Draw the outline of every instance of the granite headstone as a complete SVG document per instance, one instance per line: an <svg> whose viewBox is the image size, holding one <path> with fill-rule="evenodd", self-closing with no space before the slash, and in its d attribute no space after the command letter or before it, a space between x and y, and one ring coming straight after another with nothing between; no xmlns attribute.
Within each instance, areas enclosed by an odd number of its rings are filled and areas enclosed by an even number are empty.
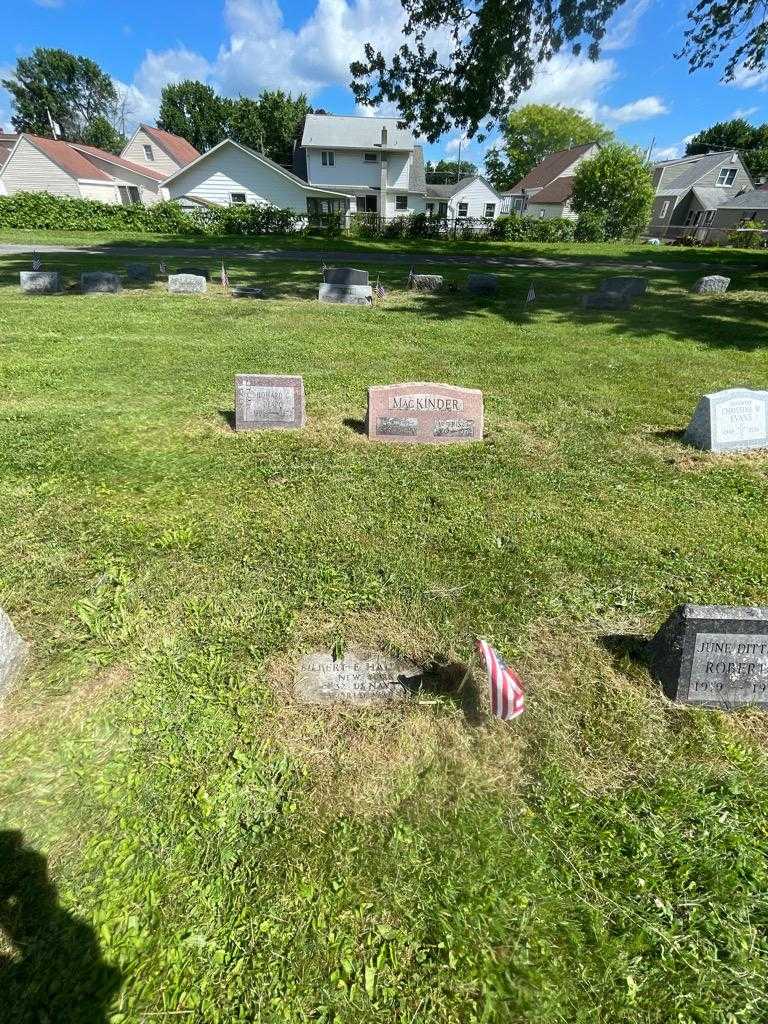
<svg viewBox="0 0 768 1024"><path fill-rule="evenodd" d="M632 296L629 292L609 291L597 291L599 292L587 293L582 298L583 309L616 310L621 310L630 309L632 304Z"/></svg>
<svg viewBox="0 0 768 1024"><path fill-rule="evenodd" d="M94 271L96 272L85 272L81 274L81 292L85 294L115 294L121 292L122 286L120 278L116 273Z"/></svg>
<svg viewBox="0 0 768 1024"><path fill-rule="evenodd" d="M410 287L413 290L423 292L433 292L441 290L444 285L444 279L441 275L421 274L412 274L409 279Z"/></svg>
<svg viewBox="0 0 768 1024"><path fill-rule="evenodd" d="M413 382L383 386L375 386L368 389L367 431L369 439L391 443L416 443L439 444L482 440L484 423L483 395L481 390L437 383Z"/></svg>
<svg viewBox="0 0 768 1024"><path fill-rule="evenodd" d="M325 284L341 287L360 286L365 286L370 284L368 271L351 268L325 268L323 272L323 280Z"/></svg>
<svg viewBox="0 0 768 1024"><path fill-rule="evenodd" d="M698 294L702 294L725 293L730 285L730 278L720 275L707 275L698 279L693 286L692 291Z"/></svg>
<svg viewBox="0 0 768 1024"><path fill-rule="evenodd" d="M372 287L368 285L357 285L339 286L331 284L323 283L319 286L318 298L319 302L366 306L372 305L373 299Z"/></svg>
<svg viewBox="0 0 768 1024"><path fill-rule="evenodd" d="M473 273L468 275L467 284L468 291L473 294L480 296L494 296L498 293L499 283L497 275L484 273Z"/></svg>
<svg viewBox="0 0 768 1024"><path fill-rule="evenodd" d="M29 294L53 294L63 292L61 274L55 271L20 271L20 287L22 292Z"/></svg>
<svg viewBox="0 0 768 1024"><path fill-rule="evenodd" d="M28 644L21 638L7 614L0 607L0 702L22 670L28 655Z"/></svg>
<svg viewBox="0 0 768 1024"><path fill-rule="evenodd" d="M743 451L753 449L768 448L768 391L742 388L734 388L703 395L697 405L690 423L684 435L684 441L698 448L714 452Z"/></svg>
<svg viewBox="0 0 768 1024"><path fill-rule="evenodd" d="M182 274L169 274L168 279L168 292L174 294L203 294L207 292L207 285L206 278L198 275L184 273Z"/></svg>
<svg viewBox="0 0 768 1024"><path fill-rule="evenodd" d="M608 278L601 281L598 291L602 293L609 293L614 292L625 293L633 297L640 297L646 294L647 286L647 279L637 276L616 276Z"/></svg>
<svg viewBox="0 0 768 1024"><path fill-rule="evenodd" d="M133 283L151 283L155 281L155 276L154 272L149 264L139 263L133 263L126 266L126 281Z"/></svg>
<svg viewBox="0 0 768 1024"><path fill-rule="evenodd" d="M665 694L672 700L701 707L731 709L751 705L768 711L768 607L751 607L713 606L686 604L676 608L648 645L647 656L652 673L662 684Z"/></svg>
<svg viewBox="0 0 768 1024"><path fill-rule="evenodd" d="M348 653L337 659L329 652L318 652L302 657L296 674L295 695L302 702L323 704L345 702L359 705L401 701L409 695L409 691L416 688L423 676L423 670L409 660L374 652L361 651Z"/></svg>
<svg viewBox="0 0 768 1024"><path fill-rule="evenodd" d="M296 429L305 426L305 399L303 378L299 376L240 374L235 378L235 430L246 431L269 429Z"/></svg>

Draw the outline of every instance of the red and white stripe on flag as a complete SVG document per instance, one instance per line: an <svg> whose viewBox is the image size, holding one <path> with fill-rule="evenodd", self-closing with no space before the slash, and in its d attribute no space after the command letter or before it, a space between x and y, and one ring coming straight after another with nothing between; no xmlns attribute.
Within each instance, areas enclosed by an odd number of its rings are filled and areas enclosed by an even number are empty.
<svg viewBox="0 0 768 1024"><path fill-rule="evenodd" d="M490 687L491 707L493 715L503 720L511 720L522 714L525 708L524 690L522 681L513 668L507 666L497 651L483 639L477 638L476 647L484 662L489 679Z"/></svg>

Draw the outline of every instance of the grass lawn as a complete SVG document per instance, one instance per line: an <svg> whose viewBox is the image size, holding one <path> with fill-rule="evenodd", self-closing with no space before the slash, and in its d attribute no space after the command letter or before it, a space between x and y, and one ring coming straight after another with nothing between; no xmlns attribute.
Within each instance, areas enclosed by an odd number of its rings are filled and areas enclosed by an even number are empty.
<svg viewBox="0 0 768 1024"><path fill-rule="evenodd" d="M748 709L732 715L671 706L636 656L640 644L679 602L768 604L768 454L714 456L684 447L679 437L701 393L733 385L767 386L768 261L749 253L762 266L735 273L727 296L692 296L685 264L649 273L651 292L628 313L582 313L578 296L601 276L596 269L503 271L498 301L402 292L403 267L381 266L387 297L370 311L314 303L317 265L229 261L230 277L267 285L265 302L234 301L213 284L207 297L168 296L161 285L110 296L22 297L16 283L29 258L0 257L0 602L33 646L32 670L6 703L0 722L0 1018L10 1023L100 1024L104 1022L474 1024L763 1024L768 983L768 718ZM460 676L477 633L486 636L519 670L528 684L529 710L513 724L490 722L480 681L459 694L446 686L387 710L308 709L291 700L292 670L300 653L335 646L370 646L441 666L445 678ZM426 448L373 445L360 433L367 385L404 380L444 381L484 389L487 434L484 444ZM234 375L248 371L304 374L308 425L302 432L236 434L230 429ZM111 260L69 254L44 258L68 277ZM539 297L532 312L522 306L531 279Z"/></svg>

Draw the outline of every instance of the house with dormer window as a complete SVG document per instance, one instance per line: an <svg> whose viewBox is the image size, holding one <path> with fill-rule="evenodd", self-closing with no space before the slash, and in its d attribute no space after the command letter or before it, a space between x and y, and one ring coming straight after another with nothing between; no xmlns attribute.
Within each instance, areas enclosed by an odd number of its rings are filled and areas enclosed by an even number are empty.
<svg viewBox="0 0 768 1024"><path fill-rule="evenodd" d="M688 235L706 236L714 221L719 208L746 192L752 191L755 185L737 150L694 155L657 163L652 167L653 181L656 194L647 233L653 237L673 239Z"/></svg>

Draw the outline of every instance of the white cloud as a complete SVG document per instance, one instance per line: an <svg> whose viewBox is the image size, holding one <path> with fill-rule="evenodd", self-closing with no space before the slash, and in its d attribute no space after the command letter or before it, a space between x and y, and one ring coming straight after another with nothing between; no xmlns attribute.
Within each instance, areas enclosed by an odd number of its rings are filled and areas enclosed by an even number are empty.
<svg viewBox="0 0 768 1024"><path fill-rule="evenodd" d="M653 161L660 161L678 159L682 154L683 150L680 144L676 144L667 147L655 148L652 153L652 157Z"/></svg>
<svg viewBox="0 0 768 1024"><path fill-rule="evenodd" d="M125 99L128 115L129 127L140 121L154 121L157 116L160 100L160 95L164 86L188 79L206 80L213 68L205 58L183 47L158 53L148 51L134 78L133 83L128 84L116 80L115 84L121 99Z"/></svg>
<svg viewBox="0 0 768 1024"><path fill-rule="evenodd" d="M655 0L636 0L636 2L628 5L609 22L606 34L601 45L602 51L620 50L632 45L635 40L640 21L645 13Z"/></svg>
<svg viewBox="0 0 768 1024"><path fill-rule="evenodd" d="M732 80L726 83L734 87L744 89L757 88L761 91L766 91L768 88L768 70L752 70L742 66L736 69Z"/></svg>
<svg viewBox="0 0 768 1024"><path fill-rule="evenodd" d="M457 156L460 149L466 155L469 144L469 140L466 134L453 137L445 143L444 149L446 156Z"/></svg>
<svg viewBox="0 0 768 1024"><path fill-rule="evenodd" d="M669 109L663 100L656 96L649 96L625 104L616 108L605 106L598 107L598 116L603 120L617 124L626 124L648 119L668 113Z"/></svg>
<svg viewBox="0 0 768 1024"><path fill-rule="evenodd" d="M569 106L577 109L589 116L595 116L597 111L597 98L619 75L614 59L602 59L595 61L584 58L557 54L548 62L538 67L531 88L520 96L517 105L521 106L530 103L538 103Z"/></svg>
<svg viewBox="0 0 768 1024"><path fill-rule="evenodd" d="M747 118L758 112L760 108L757 106L752 106L745 108L738 108L731 113L731 118Z"/></svg>

